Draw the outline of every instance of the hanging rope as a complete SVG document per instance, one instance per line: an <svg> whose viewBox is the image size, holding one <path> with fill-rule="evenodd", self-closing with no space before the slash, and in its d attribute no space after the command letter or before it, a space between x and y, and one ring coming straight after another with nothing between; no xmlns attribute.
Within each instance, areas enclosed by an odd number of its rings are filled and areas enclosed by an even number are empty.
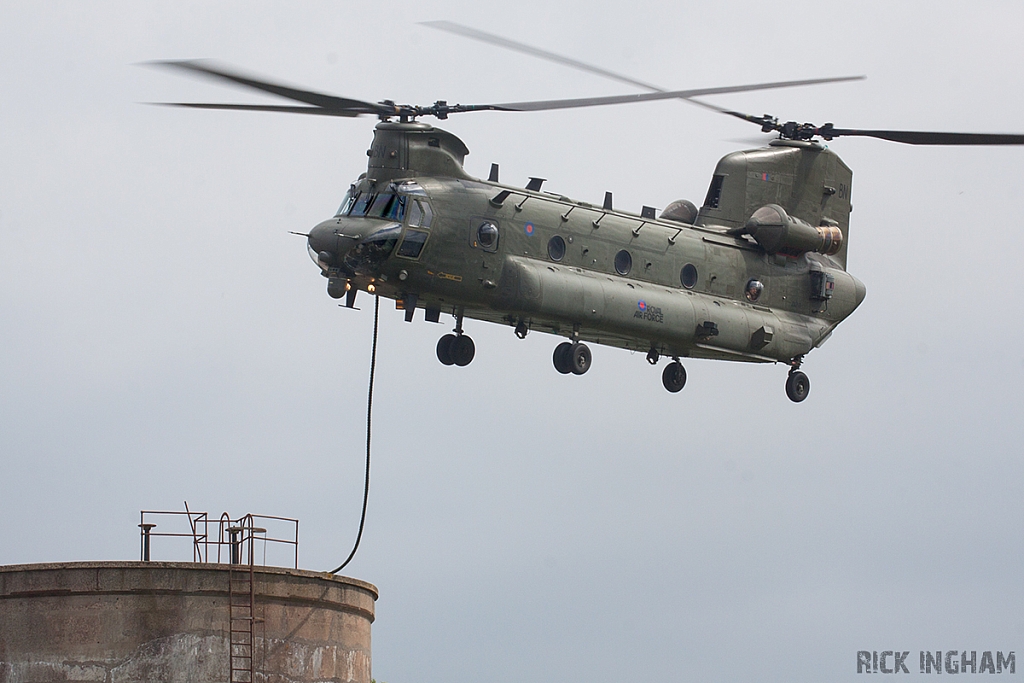
<svg viewBox="0 0 1024 683"><path fill-rule="evenodd" d="M353 548L345 561L329 573L336 574L346 567L353 558L359 546L363 532L365 522L369 488L370 471L371 417L378 333L379 313L379 296L374 297L374 316L369 384L367 403L366 422L366 450L364 491L360 521L357 536Z"/></svg>

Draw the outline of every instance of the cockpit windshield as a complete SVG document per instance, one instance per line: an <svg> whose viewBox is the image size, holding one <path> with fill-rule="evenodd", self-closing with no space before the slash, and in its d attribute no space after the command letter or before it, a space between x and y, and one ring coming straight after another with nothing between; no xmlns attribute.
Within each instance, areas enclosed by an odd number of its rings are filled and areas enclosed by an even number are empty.
<svg viewBox="0 0 1024 683"><path fill-rule="evenodd" d="M346 193L338 210L335 215L338 216L348 215L352 208L356 198L359 193L355 191L354 187L349 189Z"/></svg>
<svg viewBox="0 0 1024 683"><path fill-rule="evenodd" d="M336 215L343 216L382 218L398 221L404 220L407 201L406 195L389 193L356 192L351 190L346 195Z"/></svg>
<svg viewBox="0 0 1024 683"><path fill-rule="evenodd" d="M351 211L344 215L359 216L365 216L367 210L373 199L374 195L366 192L358 193L353 199Z"/></svg>

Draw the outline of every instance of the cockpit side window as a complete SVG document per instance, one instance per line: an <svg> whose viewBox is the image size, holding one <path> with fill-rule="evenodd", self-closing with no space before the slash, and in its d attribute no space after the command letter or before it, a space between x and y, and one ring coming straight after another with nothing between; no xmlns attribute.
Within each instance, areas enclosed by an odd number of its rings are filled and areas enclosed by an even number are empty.
<svg viewBox="0 0 1024 683"><path fill-rule="evenodd" d="M407 201L409 222L403 240L397 252L398 256L413 259L418 259L428 238L432 215L429 202L425 199L414 199L410 196Z"/></svg>
<svg viewBox="0 0 1024 683"><path fill-rule="evenodd" d="M428 202L421 200L410 200L409 217L410 215L409 224L412 227L421 227L429 230L432 217L432 211Z"/></svg>
<svg viewBox="0 0 1024 683"><path fill-rule="evenodd" d="M410 229L406 231L404 239L397 252L398 256L414 259L419 257L429 233L419 230Z"/></svg>
<svg viewBox="0 0 1024 683"><path fill-rule="evenodd" d="M414 227L420 226L423 216L423 212L420 203L417 201L412 201L409 208L409 226Z"/></svg>
<svg viewBox="0 0 1024 683"><path fill-rule="evenodd" d="M401 222L404 218L407 202L407 197L400 195L393 195L394 199L387 208L383 217L393 220Z"/></svg>

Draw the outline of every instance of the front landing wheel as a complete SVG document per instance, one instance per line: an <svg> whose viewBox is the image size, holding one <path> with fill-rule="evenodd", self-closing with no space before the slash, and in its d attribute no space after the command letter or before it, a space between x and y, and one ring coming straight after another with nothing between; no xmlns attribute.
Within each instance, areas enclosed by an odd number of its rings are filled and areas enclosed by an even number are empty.
<svg viewBox="0 0 1024 683"><path fill-rule="evenodd" d="M807 398L810 388L810 383L806 374L800 371L794 371L790 373L786 383L786 392L789 399L796 403L801 402Z"/></svg>
<svg viewBox="0 0 1024 683"><path fill-rule="evenodd" d="M469 365L475 357L475 345L472 339L467 335L458 335L452 343L450 351L450 354L454 364L459 367L463 367Z"/></svg>
<svg viewBox="0 0 1024 683"><path fill-rule="evenodd" d="M443 364L447 366L453 365L455 361L452 355L452 348L457 338L454 334L446 334L439 339L436 348L437 359Z"/></svg>

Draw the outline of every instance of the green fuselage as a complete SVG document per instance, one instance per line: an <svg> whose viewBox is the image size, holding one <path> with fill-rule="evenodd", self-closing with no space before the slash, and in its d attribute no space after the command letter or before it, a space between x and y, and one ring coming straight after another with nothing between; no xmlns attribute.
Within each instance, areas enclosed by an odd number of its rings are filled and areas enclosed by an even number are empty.
<svg viewBox="0 0 1024 683"><path fill-rule="evenodd" d="M339 214L315 227L309 236L310 249L329 281L331 296L342 296L345 289L369 290L426 312L427 319L437 320L438 312L512 325L601 344L677 357L698 357L760 362L791 362L821 343L863 300L865 287L844 270L845 244L840 259L816 253L771 253L723 219L719 225L709 222L707 206L693 224L646 217L576 201L554 194L470 178L461 167L466 148L455 136L423 124L378 124L367 173L353 185ZM727 180L722 200L727 200L730 187Z"/></svg>

